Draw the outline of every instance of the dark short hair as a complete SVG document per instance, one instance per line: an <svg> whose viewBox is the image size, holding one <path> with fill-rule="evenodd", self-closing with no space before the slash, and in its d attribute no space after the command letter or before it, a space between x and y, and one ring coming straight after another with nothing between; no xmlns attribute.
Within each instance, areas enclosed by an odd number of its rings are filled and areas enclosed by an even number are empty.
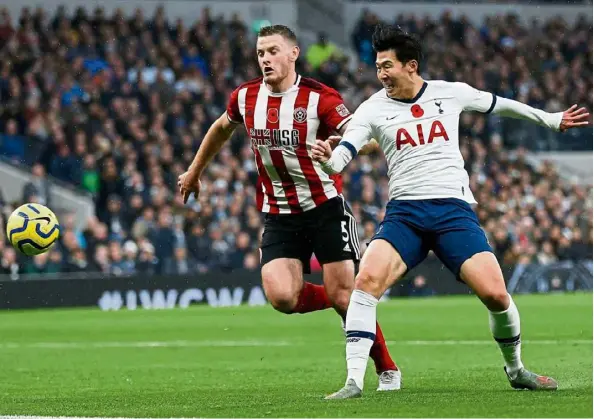
<svg viewBox="0 0 594 419"><path fill-rule="evenodd" d="M375 28L372 38L372 44L375 52L382 52L392 50L395 52L396 58L404 64L412 60L416 60L418 64L418 72L420 72L422 57L423 59L422 46L420 40L414 35L403 31L400 27L386 24L378 24Z"/></svg>
<svg viewBox="0 0 594 419"><path fill-rule="evenodd" d="M286 39L296 44L297 44L297 38L294 32L288 27L284 25L272 25L270 26L266 26L261 28L258 33L258 37L263 37L275 35L280 35Z"/></svg>

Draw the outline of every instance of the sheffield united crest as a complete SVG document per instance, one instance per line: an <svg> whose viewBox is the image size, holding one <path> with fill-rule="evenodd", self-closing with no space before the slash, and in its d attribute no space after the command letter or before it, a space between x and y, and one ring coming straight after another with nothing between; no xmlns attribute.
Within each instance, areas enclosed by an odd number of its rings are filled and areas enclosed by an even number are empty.
<svg viewBox="0 0 594 419"><path fill-rule="evenodd" d="M305 108L301 107L300 108L296 108L294 111L294 120L299 123L302 123L306 121L307 119L307 111Z"/></svg>

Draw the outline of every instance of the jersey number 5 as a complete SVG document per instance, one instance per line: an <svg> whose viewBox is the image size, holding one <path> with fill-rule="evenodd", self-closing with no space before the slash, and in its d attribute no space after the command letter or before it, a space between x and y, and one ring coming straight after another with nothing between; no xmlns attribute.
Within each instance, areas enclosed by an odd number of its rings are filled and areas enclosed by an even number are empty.
<svg viewBox="0 0 594 419"><path fill-rule="evenodd" d="M349 241L349 234L347 228L347 221L343 221L341 222L342 234L342 238L344 242L348 243Z"/></svg>

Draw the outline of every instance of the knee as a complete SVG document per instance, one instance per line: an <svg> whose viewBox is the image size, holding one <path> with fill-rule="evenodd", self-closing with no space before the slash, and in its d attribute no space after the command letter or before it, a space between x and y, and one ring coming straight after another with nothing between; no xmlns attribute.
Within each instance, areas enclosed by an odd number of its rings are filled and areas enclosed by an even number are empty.
<svg viewBox="0 0 594 419"><path fill-rule="evenodd" d="M352 288L340 288L330 293L329 297L332 302L333 306L341 312L346 313L350 301L350 297L352 292Z"/></svg>
<svg viewBox="0 0 594 419"><path fill-rule="evenodd" d="M506 289L497 289L489 289L480 296L480 298L483 303L490 311L497 312L506 311L510 303L509 296Z"/></svg>
<svg viewBox="0 0 594 419"><path fill-rule="evenodd" d="M291 269L287 269L283 265L279 270L279 266L269 263L262 268L262 283L266 297L274 309L280 312L288 314L293 312L297 304L302 285L302 281L297 277Z"/></svg>
<svg viewBox="0 0 594 419"><path fill-rule="evenodd" d="M274 309L282 313L289 314L293 313L298 301L298 295L290 292L277 290L266 290L265 288L265 293L268 300Z"/></svg>
<svg viewBox="0 0 594 419"><path fill-rule="evenodd" d="M376 297L376 298L380 298L385 290L383 286L386 280L376 273L371 270L367 269L362 269L356 276L355 284L355 288L370 294Z"/></svg>
<svg viewBox="0 0 594 419"><path fill-rule="evenodd" d="M298 289L293 290L291 286L282 286L277 281L269 280L267 276L263 276L263 286L266 297L274 309L280 312L288 314L291 313L297 304L299 292Z"/></svg>

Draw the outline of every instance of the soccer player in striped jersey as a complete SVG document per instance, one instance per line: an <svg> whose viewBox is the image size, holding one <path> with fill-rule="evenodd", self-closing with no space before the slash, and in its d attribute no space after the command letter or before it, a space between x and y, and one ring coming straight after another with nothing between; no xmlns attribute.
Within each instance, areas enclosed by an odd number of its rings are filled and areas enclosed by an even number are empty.
<svg viewBox="0 0 594 419"><path fill-rule="evenodd" d="M178 184L185 203L192 192L197 196L200 191L200 177L206 167L239 125L244 125L253 150L258 173L257 206L266 216L261 248L262 280L266 296L276 310L286 313L305 313L334 307L344 320L355 278L355 266L361 256L355 219L341 192L341 175L326 175L319 163L312 160L310 152L317 139L328 139L333 134L342 134L352 118L339 93L321 83L298 75L294 66L300 53L295 34L287 26L275 25L260 29L257 41L258 62L263 76L240 85L231 95L226 112L209 129L188 171L180 176ZM378 391L400 390L401 373L389 355L381 329L377 324L371 353L379 378ZM324 286L303 281L303 273L309 271L309 262L313 252L323 267ZM372 142L362 154L376 148Z"/></svg>

